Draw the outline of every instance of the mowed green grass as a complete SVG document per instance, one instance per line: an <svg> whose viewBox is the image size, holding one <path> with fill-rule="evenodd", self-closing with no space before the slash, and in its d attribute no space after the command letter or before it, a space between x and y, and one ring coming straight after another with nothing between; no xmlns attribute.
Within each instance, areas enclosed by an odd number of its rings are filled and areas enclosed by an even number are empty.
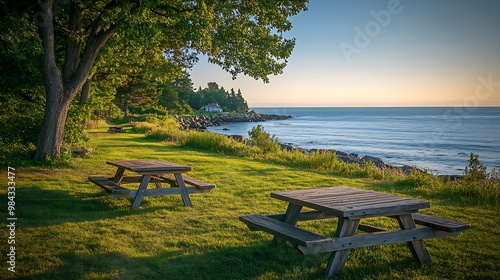
<svg viewBox="0 0 500 280"><path fill-rule="evenodd" d="M345 177L241 158L184 149L167 144L147 140L140 134L110 134L97 130L90 134L96 150L85 159L73 158L68 167L47 168L35 167L16 168L16 273L7 272L6 256L8 252L7 229L2 230L1 252L3 256L1 279L20 279L324 279L323 273L329 254L300 255L289 243L273 245L271 235L260 232L252 232L237 218L242 215L280 213L286 210L286 203L270 198L271 191L341 185L374 190L430 200L432 207L421 212L472 224L472 228L459 236L427 240L426 244L433 263L421 266L415 262L405 244L386 245L352 250L343 273L332 279L500 279L500 220L498 207L465 205L452 199L433 200L432 193L387 182ZM190 195L194 207L184 207L180 196L146 197L138 210L130 211L130 199L114 199L101 189L88 181L90 175L112 176L116 169L106 164L106 160L120 160L125 159L158 159L192 166L191 176L218 185L211 193ZM301 227L331 237L336 230L336 219L298 223ZM368 224L390 228L398 228L394 219L367 219ZM6 186L2 191L4 204L1 214L5 217L6 201ZM3 187L7 185L7 171L3 172L1 180Z"/></svg>

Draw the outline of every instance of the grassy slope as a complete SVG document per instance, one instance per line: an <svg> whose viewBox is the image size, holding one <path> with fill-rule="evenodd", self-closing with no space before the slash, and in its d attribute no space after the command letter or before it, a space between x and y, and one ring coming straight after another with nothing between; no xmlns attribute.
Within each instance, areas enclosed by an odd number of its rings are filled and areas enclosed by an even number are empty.
<svg viewBox="0 0 500 280"><path fill-rule="evenodd" d="M2 262L2 278L53 279L320 279L329 254L301 256L290 244L272 245L270 235L259 232L251 232L237 219L241 215L256 213L277 213L286 211L286 203L269 198L270 191L327 186L341 184L432 200L432 207L424 212L472 224L473 228L458 237L435 239L426 241L433 263L422 267L414 262L404 243L351 250L344 274L338 279L441 279L500 279L499 237L500 233L498 207L467 206L450 200L436 200L417 189L383 182L334 176L325 173L313 172L239 158L182 149L150 141L137 134L119 134L93 133L92 138L98 150L85 159L73 159L71 167L50 169L37 167L18 168L16 172L17 248L16 275L6 271L6 263ZM217 189L207 194L196 194L191 196L194 208L183 207L180 196L146 197L138 211L129 211L130 201L123 199L114 199L86 179L90 175L112 175L116 169L105 164L105 160L151 158L192 165L191 176L217 184ZM332 235L336 227L335 220L325 221L301 222L301 226L325 235ZM395 221L390 219L371 219L370 223L377 226L396 227ZM5 259L7 230L2 230L1 251ZM4 172L1 185L6 186ZM5 187L1 195L5 198Z"/></svg>

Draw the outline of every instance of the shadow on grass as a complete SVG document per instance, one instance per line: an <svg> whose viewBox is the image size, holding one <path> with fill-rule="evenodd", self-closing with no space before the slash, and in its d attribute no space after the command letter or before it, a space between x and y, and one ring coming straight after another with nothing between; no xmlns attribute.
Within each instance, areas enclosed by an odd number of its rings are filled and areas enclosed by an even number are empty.
<svg viewBox="0 0 500 280"><path fill-rule="evenodd" d="M343 273L329 278L323 275L323 270L326 264L328 254L302 256L291 246L266 243L243 247L223 248L202 254L198 254L189 249L170 252L164 252L153 256L141 257L131 257L122 253L112 252L102 254L84 255L77 255L73 253L65 253L58 256L62 264L45 272L18 277L17 279L85 279L89 278L110 279L170 279L175 280L228 279L359 279L369 275L373 280L387 275L388 271L395 269L400 270L417 269L421 268L411 258L382 264L365 263L362 267L346 267Z"/></svg>
<svg viewBox="0 0 500 280"><path fill-rule="evenodd" d="M151 206L146 198L141 204L142 209L130 210L131 203L131 199L117 199L113 198L106 193L89 193L72 195L63 190L47 190L36 187L16 188L16 214L18 218L22 223L24 228L61 224L67 222L80 222L110 219L127 216L142 215L160 210L169 210L174 211L183 205L179 196L179 204L175 204L162 206Z"/></svg>

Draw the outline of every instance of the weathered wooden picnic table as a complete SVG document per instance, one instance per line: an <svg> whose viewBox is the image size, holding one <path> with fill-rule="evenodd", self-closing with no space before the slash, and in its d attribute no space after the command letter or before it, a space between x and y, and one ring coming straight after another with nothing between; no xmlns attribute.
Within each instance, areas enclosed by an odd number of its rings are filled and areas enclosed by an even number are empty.
<svg viewBox="0 0 500 280"><path fill-rule="evenodd" d="M424 200L408 198L374 191L341 186L333 187L272 192L271 197L288 202L288 207L285 214L240 216L240 220L248 225L251 230L260 230L275 235L274 241L285 240L290 241L302 254L307 254L327 252L331 254L324 273L329 276L341 272L351 249L362 247L403 242L407 242L409 248L415 259L422 264L431 262L424 243L424 239L437 237L456 236L463 230L469 229L470 225L418 213L418 209L429 208L431 203ZM334 237L327 237L296 227L298 221L322 219L338 218L337 230ZM389 217L394 218L399 222L400 230L388 230L368 225L360 224L360 220L373 217ZM309 211L302 211L304 206L315 210ZM357 230L367 232L363 234L355 234ZM416 227L417 224L424 227Z"/></svg>
<svg viewBox="0 0 500 280"><path fill-rule="evenodd" d="M184 173L191 171L191 167L157 160L125 160L121 161L108 161L105 163L118 167L115 176L111 178L90 176L89 180L96 184L111 194L114 198L134 198L132 203L131 210L139 207L144 196L181 195L183 202L185 206L192 206L189 194L209 192L216 187L214 184L207 183L185 175ZM132 190L121 186L129 183L139 183L138 190ZM139 174L141 176L124 176L126 170ZM147 188L150 183L154 183L157 188L151 189ZM171 188L163 188L162 183L169 183ZM173 177L168 175L173 173Z"/></svg>

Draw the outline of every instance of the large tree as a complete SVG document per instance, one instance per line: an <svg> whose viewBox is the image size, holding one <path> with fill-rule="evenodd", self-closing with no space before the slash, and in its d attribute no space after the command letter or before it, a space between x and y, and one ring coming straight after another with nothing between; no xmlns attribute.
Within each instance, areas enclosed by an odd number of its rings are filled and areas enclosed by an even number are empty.
<svg viewBox="0 0 500 280"><path fill-rule="evenodd" d="M64 126L70 104L80 91L87 80L101 48L113 35L120 36L139 48L149 33L160 31L167 40L161 47L170 50L164 55L171 60L190 54L202 53L208 55L209 61L218 65L235 77L241 73L268 82L268 75L281 73L285 66L294 46L294 39L285 39L283 32L290 30L292 26L288 18L306 9L307 0L258 0L252 1L230 0L172 0L168 1L152 0L102 0L98 1L76 0L38 0L38 5L32 6L33 1L18 1L20 7L34 13L33 18L37 26L43 49L42 62L42 71L46 94L45 112L37 147L36 159L59 156L64 132ZM160 54L165 49L159 49Z"/></svg>

